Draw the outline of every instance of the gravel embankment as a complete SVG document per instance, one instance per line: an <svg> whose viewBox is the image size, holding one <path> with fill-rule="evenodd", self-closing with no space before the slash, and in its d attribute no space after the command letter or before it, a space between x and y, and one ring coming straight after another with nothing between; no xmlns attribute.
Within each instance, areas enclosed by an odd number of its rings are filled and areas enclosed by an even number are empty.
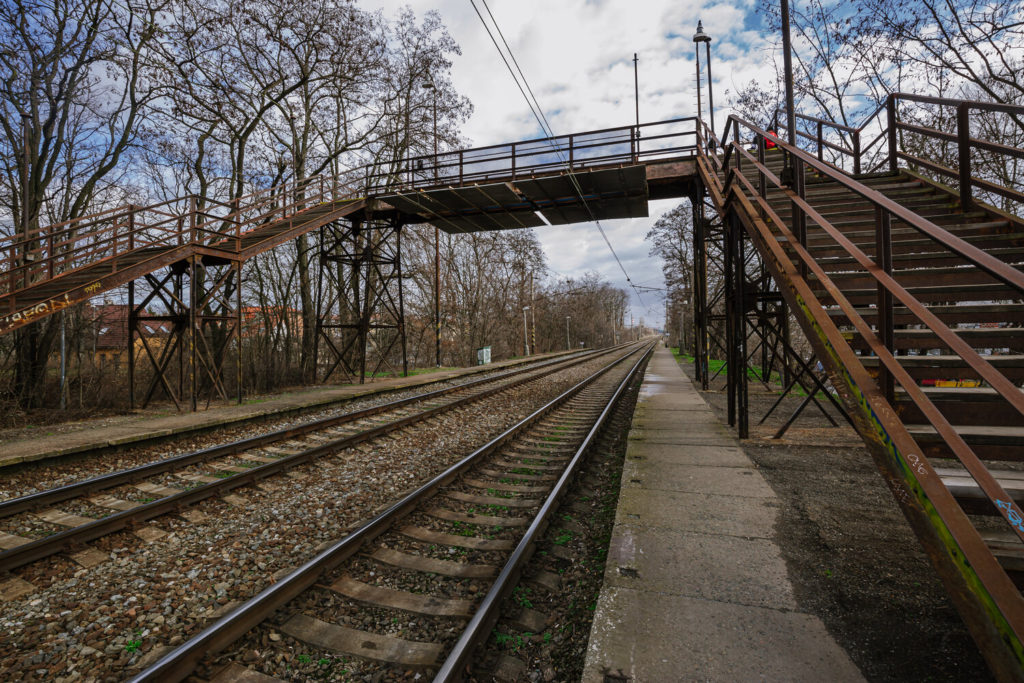
<svg viewBox="0 0 1024 683"><path fill-rule="evenodd" d="M35 593L2 606L0 628L7 636L0 647L0 676L5 680L122 680L142 657L158 644L175 644L199 631L218 608L233 600L247 599L271 582L274 573L295 566L311 558L321 544L336 539L383 506L475 448L597 368L594 361L437 418L299 469L295 474L272 478L265 487L246 487L221 500L209 500L195 507L207 517L195 524L171 515L151 524L169 534L149 545L130 534L115 534L93 544L112 559L87 570L63 559L36 563L17 573L38 587Z"/></svg>

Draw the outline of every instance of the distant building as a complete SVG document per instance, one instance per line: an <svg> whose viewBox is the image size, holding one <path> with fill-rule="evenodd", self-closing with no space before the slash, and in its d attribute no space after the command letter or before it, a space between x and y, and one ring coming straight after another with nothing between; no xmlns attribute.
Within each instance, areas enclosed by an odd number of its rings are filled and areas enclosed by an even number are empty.
<svg viewBox="0 0 1024 683"><path fill-rule="evenodd" d="M121 362L128 347L129 333L128 325L130 306L123 304L115 304L108 303L86 309L86 315L92 320L95 331L94 358L100 364ZM144 321L139 325L141 333L145 335L150 348L154 353L165 344L171 330L171 323L166 321ZM134 352L136 358L145 353L142 341L137 335L134 342Z"/></svg>

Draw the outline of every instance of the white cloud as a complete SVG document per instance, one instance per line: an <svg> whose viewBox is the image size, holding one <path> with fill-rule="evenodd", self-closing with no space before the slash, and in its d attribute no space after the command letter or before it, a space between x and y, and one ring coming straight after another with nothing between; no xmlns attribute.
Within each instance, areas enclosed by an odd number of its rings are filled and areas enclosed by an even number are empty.
<svg viewBox="0 0 1024 683"><path fill-rule="evenodd" d="M490 7L556 134L627 125L634 121L633 54L639 55L640 119L645 122L694 115L696 108L694 45L691 39L699 17L712 39L712 68L718 131L726 121L727 93L754 79L769 80L773 75L755 13L756 0L740 0L727 3L669 0L487 0ZM476 145L496 144L537 136L540 130L468 0L363 0L362 6L392 16L399 7L408 5L419 15L436 8L464 53L453 62L454 85L473 102L475 110L463 133ZM625 279L593 224L537 228L552 271L575 277L595 270L617 286L626 287ZM660 263L647 256L648 246L643 239L652 222L675 204L671 201L651 203L651 218L602 222L609 238L634 283L660 287ZM642 294L644 307L633 293L633 315L660 325L665 303L656 291Z"/></svg>

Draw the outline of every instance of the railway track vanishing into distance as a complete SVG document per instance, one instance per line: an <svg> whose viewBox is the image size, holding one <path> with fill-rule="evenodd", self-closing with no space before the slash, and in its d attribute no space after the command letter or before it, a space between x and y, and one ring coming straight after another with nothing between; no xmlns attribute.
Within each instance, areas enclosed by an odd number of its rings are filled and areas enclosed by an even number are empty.
<svg viewBox="0 0 1024 683"><path fill-rule="evenodd" d="M592 359L600 353L590 353L566 359L561 358L374 406L179 455L105 475L0 502L0 521L19 515L31 515L46 522L69 528L36 540L0 531L0 574L65 551L89 552L83 544L169 513L181 513L195 503L286 472L298 466L404 428ZM87 502L90 508L111 513L98 519L63 511L53 506L70 501ZM167 474L186 484L187 488L165 485ZM143 502L130 497L144 495Z"/></svg>
<svg viewBox="0 0 1024 683"><path fill-rule="evenodd" d="M169 651L133 681L181 681L269 618L278 620L280 630L320 650L436 674L435 680L460 680L495 623L502 601L516 584L535 542L545 531L576 470L627 387L639 377L654 345L647 344L626 352L472 452L247 601L229 607L227 614L197 635ZM336 623L345 610L379 610L428 618L432 642L406 640ZM446 597L468 582L477 589L472 599ZM215 663L223 677L238 676L241 663ZM433 584L432 590L407 590L410 574ZM302 602L283 618L278 610ZM349 623L359 622L358 614L343 619Z"/></svg>

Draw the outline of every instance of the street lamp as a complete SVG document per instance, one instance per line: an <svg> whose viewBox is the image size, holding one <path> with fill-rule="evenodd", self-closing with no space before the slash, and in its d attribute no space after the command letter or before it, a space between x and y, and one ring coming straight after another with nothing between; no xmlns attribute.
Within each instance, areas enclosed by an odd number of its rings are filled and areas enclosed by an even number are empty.
<svg viewBox="0 0 1024 683"><path fill-rule="evenodd" d="M527 315L527 311L531 310L531 306L524 306L523 309L524 337L524 346L525 356L530 356L530 351L528 333Z"/></svg>
<svg viewBox="0 0 1024 683"><path fill-rule="evenodd" d="M697 30L693 37L693 41L696 45L696 51L698 86L698 119L700 115L700 88L699 84L700 72L700 43L705 43L708 75L707 79L708 83L708 90L709 114L712 136L715 135L714 113L713 102L713 92L711 68L710 49L711 37L703 31L702 23L699 19Z"/></svg>
<svg viewBox="0 0 1024 683"><path fill-rule="evenodd" d="M440 309L440 269L439 246L439 229L435 222L434 229L435 245L435 283L434 319L435 327L435 355L436 367L441 367L441 332ZM433 147L434 157L433 161L435 182L437 181L438 167L437 105L437 90L432 80L428 77L422 84L423 89L431 91L432 95L433 127Z"/></svg>
<svg viewBox="0 0 1024 683"><path fill-rule="evenodd" d="M566 350L569 351L570 349L569 323L572 316L565 316L566 326Z"/></svg>

